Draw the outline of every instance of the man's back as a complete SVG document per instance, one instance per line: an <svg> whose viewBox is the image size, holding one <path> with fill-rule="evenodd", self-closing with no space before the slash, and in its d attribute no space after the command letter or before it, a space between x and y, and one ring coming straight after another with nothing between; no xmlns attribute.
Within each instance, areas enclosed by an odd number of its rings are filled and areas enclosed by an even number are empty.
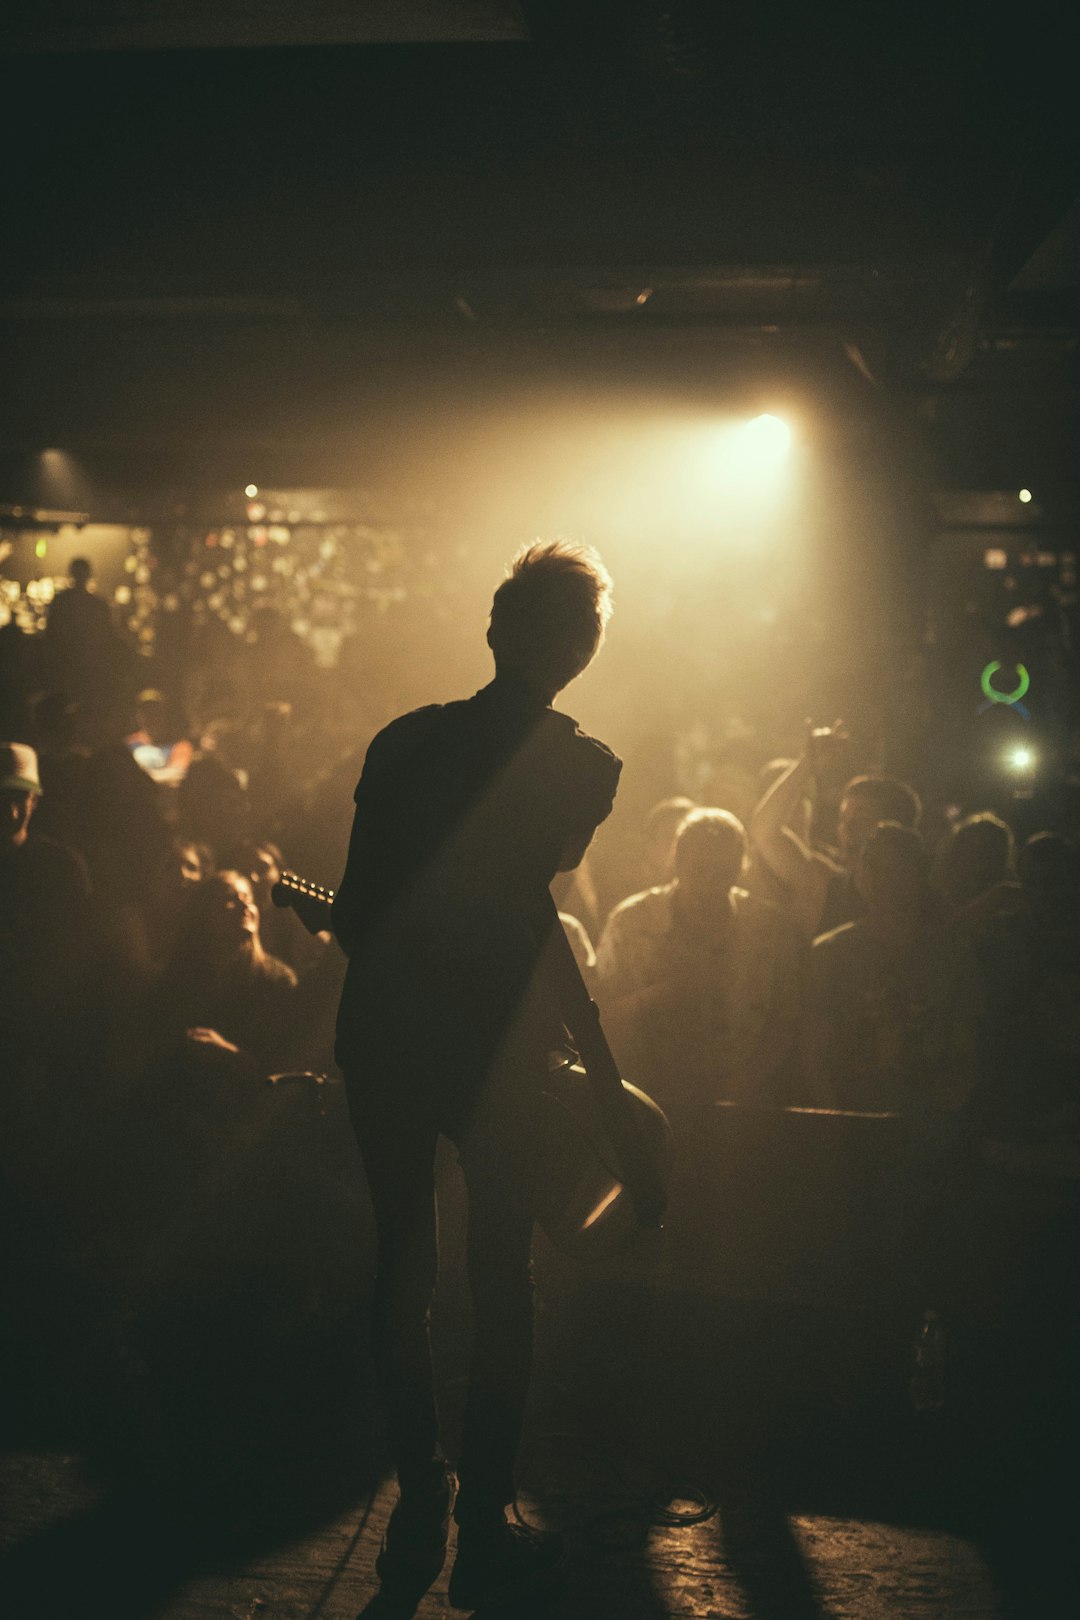
<svg viewBox="0 0 1080 1620"><path fill-rule="evenodd" d="M351 959L338 1027L338 1060L351 1067L374 1048L452 1065L455 1051L483 1065L521 1004L553 913L547 891L568 847L587 840L611 808L621 765L608 748L581 733L570 718L542 705L515 680L501 677L466 701L421 709L396 720L373 740L356 794L356 814L347 868L334 909L334 929Z"/></svg>

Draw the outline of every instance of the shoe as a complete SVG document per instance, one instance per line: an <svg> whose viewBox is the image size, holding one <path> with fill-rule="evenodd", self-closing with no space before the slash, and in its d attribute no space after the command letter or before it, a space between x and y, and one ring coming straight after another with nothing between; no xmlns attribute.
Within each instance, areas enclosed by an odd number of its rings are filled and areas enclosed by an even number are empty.
<svg viewBox="0 0 1080 1620"><path fill-rule="evenodd" d="M401 1495L391 1515L375 1567L383 1586L405 1586L422 1593L437 1579L445 1562L450 1519L457 1488L456 1476L447 1469L443 1479L431 1493L409 1493Z"/></svg>
<svg viewBox="0 0 1080 1620"><path fill-rule="evenodd" d="M459 1526L456 1557L449 1584L448 1597L450 1605L456 1609L471 1610L550 1590L559 1582L565 1563L563 1539L559 1535L504 1521L498 1521L492 1526Z"/></svg>

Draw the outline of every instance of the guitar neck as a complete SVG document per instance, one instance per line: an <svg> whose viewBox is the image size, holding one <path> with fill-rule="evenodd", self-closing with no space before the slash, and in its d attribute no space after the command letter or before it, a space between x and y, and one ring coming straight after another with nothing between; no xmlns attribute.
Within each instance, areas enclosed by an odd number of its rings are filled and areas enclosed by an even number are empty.
<svg viewBox="0 0 1080 1620"><path fill-rule="evenodd" d="M315 934L332 930L332 907L335 896L334 890L313 883L290 871L284 871L270 892L273 905L293 910L309 933Z"/></svg>

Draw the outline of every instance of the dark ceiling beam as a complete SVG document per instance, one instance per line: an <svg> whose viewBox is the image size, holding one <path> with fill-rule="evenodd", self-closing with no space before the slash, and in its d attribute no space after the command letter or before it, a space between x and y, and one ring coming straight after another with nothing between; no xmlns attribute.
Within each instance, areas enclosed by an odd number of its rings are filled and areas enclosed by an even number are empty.
<svg viewBox="0 0 1080 1620"><path fill-rule="evenodd" d="M153 5L130 0L9 0L4 43L7 50L43 53L176 50L515 41L527 40L530 36L517 0L379 0L216 0L201 4L194 0L154 0Z"/></svg>

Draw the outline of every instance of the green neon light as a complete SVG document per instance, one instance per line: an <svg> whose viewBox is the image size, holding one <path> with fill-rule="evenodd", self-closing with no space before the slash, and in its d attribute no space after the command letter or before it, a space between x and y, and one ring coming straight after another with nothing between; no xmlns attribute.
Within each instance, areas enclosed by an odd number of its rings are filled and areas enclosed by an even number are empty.
<svg viewBox="0 0 1080 1620"><path fill-rule="evenodd" d="M1030 676L1024 664L1016 664L1018 683L1014 691L1006 693L998 690L992 684L994 675L1002 668L1000 661L994 660L987 664L982 673L981 680L981 688L988 701L1009 705L1017 703L1024 697L1030 686Z"/></svg>

